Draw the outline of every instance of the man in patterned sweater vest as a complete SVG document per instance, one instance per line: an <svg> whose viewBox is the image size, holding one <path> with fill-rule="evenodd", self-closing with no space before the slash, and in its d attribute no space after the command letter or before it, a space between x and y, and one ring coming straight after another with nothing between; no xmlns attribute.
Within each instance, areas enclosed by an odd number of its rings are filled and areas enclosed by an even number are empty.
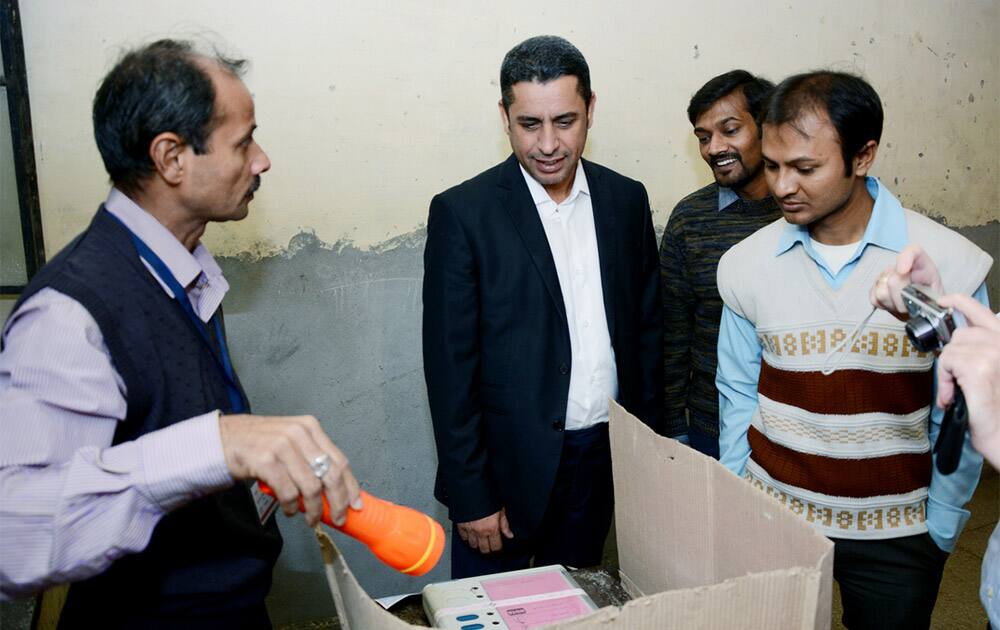
<svg viewBox="0 0 1000 630"><path fill-rule="evenodd" d="M722 304L716 285L716 270L720 256L737 242L782 216L764 178L759 129L755 121L773 84L744 70L734 70L711 79L693 95L687 110L702 157L712 170L716 182L697 190L680 201L671 214L659 248L664 319L664 417L668 436L689 440L691 447L718 459L718 394L715 387L716 347Z"/></svg>
<svg viewBox="0 0 1000 630"><path fill-rule="evenodd" d="M884 118L879 97L863 79L842 73L820 72L793 76L778 85L762 113L764 174L785 216L735 246L719 261L718 286L725 305L720 326L717 384L720 393L721 463L778 499L835 542L834 575L840 586L847 628L927 628L945 563L969 514L963 507L976 487L982 459L966 444L958 470L946 477L933 468L930 448L940 428L941 411L932 409L934 356L918 352L910 345L901 322L881 311L863 325L871 310L867 289L908 243L920 243L940 265L945 291L969 294L986 303L985 277L993 260L963 237L902 206L878 180L867 175L876 156Z"/></svg>
<svg viewBox="0 0 1000 630"><path fill-rule="evenodd" d="M0 334L0 591L0 600L28 595L54 584L72 582L60 620L60 628L270 628L265 600L281 545L272 502L253 481L258 479L273 487L286 514L296 514L302 497L309 526L318 524L325 494L335 521L342 521L348 502L360 509L358 485L345 459L315 418L254 416L229 354L221 303L230 285L200 238L209 222L243 220L270 160L253 138L256 122L253 98L240 77L245 64L183 41L160 40L127 52L103 80L93 102L93 120L98 148L114 186L89 227L41 269L28 285Z"/></svg>

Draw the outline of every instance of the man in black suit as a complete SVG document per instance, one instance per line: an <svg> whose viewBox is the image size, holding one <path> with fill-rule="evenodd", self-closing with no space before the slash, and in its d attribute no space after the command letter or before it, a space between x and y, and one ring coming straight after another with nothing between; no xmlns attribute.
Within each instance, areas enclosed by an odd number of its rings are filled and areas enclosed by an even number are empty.
<svg viewBox="0 0 1000 630"><path fill-rule="evenodd" d="M581 158L595 107L586 60L572 44L558 37L543 36L524 41L507 54L502 64L500 114L514 153L506 161L435 197L430 206L425 254L423 342L425 373L439 459L435 496L448 506L453 523L452 578L525 568L533 556L537 565L555 563L583 566L598 565L614 508L607 426L609 397L615 399L656 429L662 402L662 326L657 251L646 191L641 184Z"/></svg>

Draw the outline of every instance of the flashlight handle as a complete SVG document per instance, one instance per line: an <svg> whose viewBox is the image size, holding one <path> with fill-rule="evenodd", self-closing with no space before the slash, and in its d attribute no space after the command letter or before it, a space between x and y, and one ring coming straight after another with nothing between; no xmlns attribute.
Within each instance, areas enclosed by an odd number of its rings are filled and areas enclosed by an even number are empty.
<svg viewBox="0 0 1000 630"><path fill-rule="evenodd" d="M325 524L362 542L382 561L403 573L418 576L430 571L436 564L444 550L445 534L441 525L427 515L406 506L400 506L361 490L362 508L358 510L348 506L344 523L338 526L333 523L327 496L322 496L323 510L321 519ZM266 483L258 481L260 491L274 497L274 492ZM300 495L298 502L300 511L305 511L304 501Z"/></svg>
<svg viewBox="0 0 1000 630"><path fill-rule="evenodd" d="M936 456L936 466L940 473L947 475L955 471L961 457L965 434L968 424L968 411L963 392L956 384L953 403L945 412L939 434L933 449Z"/></svg>
<svg viewBox="0 0 1000 630"><path fill-rule="evenodd" d="M335 525L332 518L330 507L327 497L323 494L322 499L323 507L321 517L321 521L329 527L343 531L348 527L348 520L357 521L362 511L356 510L350 507L347 510L345 522L341 525ZM376 504L384 502L374 497L362 490L360 494L363 504L366 508L369 504ZM262 492L272 497L277 498L272 488L260 480L258 483ZM299 510L305 513L305 506L303 498L299 496L298 501ZM380 511L377 507L373 512ZM345 532L348 533L353 535L353 532Z"/></svg>

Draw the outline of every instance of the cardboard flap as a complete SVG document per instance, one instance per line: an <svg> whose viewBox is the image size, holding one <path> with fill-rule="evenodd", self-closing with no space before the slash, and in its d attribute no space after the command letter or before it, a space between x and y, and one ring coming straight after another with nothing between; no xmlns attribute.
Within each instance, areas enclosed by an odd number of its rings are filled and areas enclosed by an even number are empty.
<svg viewBox="0 0 1000 630"><path fill-rule="evenodd" d="M775 499L750 486L713 459L671 439L660 436L613 401L609 413L616 503L615 518L623 585L635 595L708 586L736 577L793 569L815 570L815 586L811 592L798 594L811 600L816 619L800 627L829 626L832 589L832 543Z"/></svg>
<svg viewBox="0 0 1000 630"><path fill-rule="evenodd" d="M397 618L374 601L359 584L334 543L326 533L317 528L316 533L321 550L328 582L335 604L341 626L344 630L400 630L415 627Z"/></svg>
<svg viewBox="0 0 1000 630"><path fill-rule="evenodd" d="M752 575L709 586L658 593L629 602L620 609L604 608L590 616L545 627L549 630L688 630L695 628L706 630L758 630L762 628L800 629L829 628L830 618L828 613L824 625L814 618L814 602L807 595L817 589L821 576L817 570L799 568Z"/></svg>
<svg viewBox="0 0 1000 630"><path fill-rule="evenodd" d="M659 436L612 400L610 408L610 433L615 496L615 519L620 567L633 594L651 594L670 589L704 586L713 582L711 524L713 495L709 484L711 460L676 441Z"/></svg>

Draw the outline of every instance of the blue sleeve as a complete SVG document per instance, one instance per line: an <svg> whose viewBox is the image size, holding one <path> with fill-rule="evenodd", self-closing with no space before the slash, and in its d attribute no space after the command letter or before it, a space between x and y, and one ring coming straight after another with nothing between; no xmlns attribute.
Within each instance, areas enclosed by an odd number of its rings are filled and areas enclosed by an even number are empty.
<svg viewBox="0 0 1000 630"><path fill-rule="evenodd" d="M933 468L927 503L927 525L929 533L939 548L949 553L954 550L957 540L971 513L963 507L971 500L979 480L982 462L982 456L975 451L971 444L968 433L966 433L962 455L957 469L951 475L943 475L936 469L936 455ZM930 417L929 436L931 447L935 443L941 427L944 411L933 404ZM982 283L972 297L989 308L989 303L986 285ZM937 388L936 369L937 365L935 360L934 370L935 376L934 387L935 401Z"/></svg>
<svg viewBox="0 0 1000 630"><path fill-rule="evenodd" d="M720 441L720 462L737 475L742 475L750 452L747 434L752 415L757 406L757 391L761 362L761 347L752 323L724 305L718 341L718 361L716 383L719 395Z"/></svg>

